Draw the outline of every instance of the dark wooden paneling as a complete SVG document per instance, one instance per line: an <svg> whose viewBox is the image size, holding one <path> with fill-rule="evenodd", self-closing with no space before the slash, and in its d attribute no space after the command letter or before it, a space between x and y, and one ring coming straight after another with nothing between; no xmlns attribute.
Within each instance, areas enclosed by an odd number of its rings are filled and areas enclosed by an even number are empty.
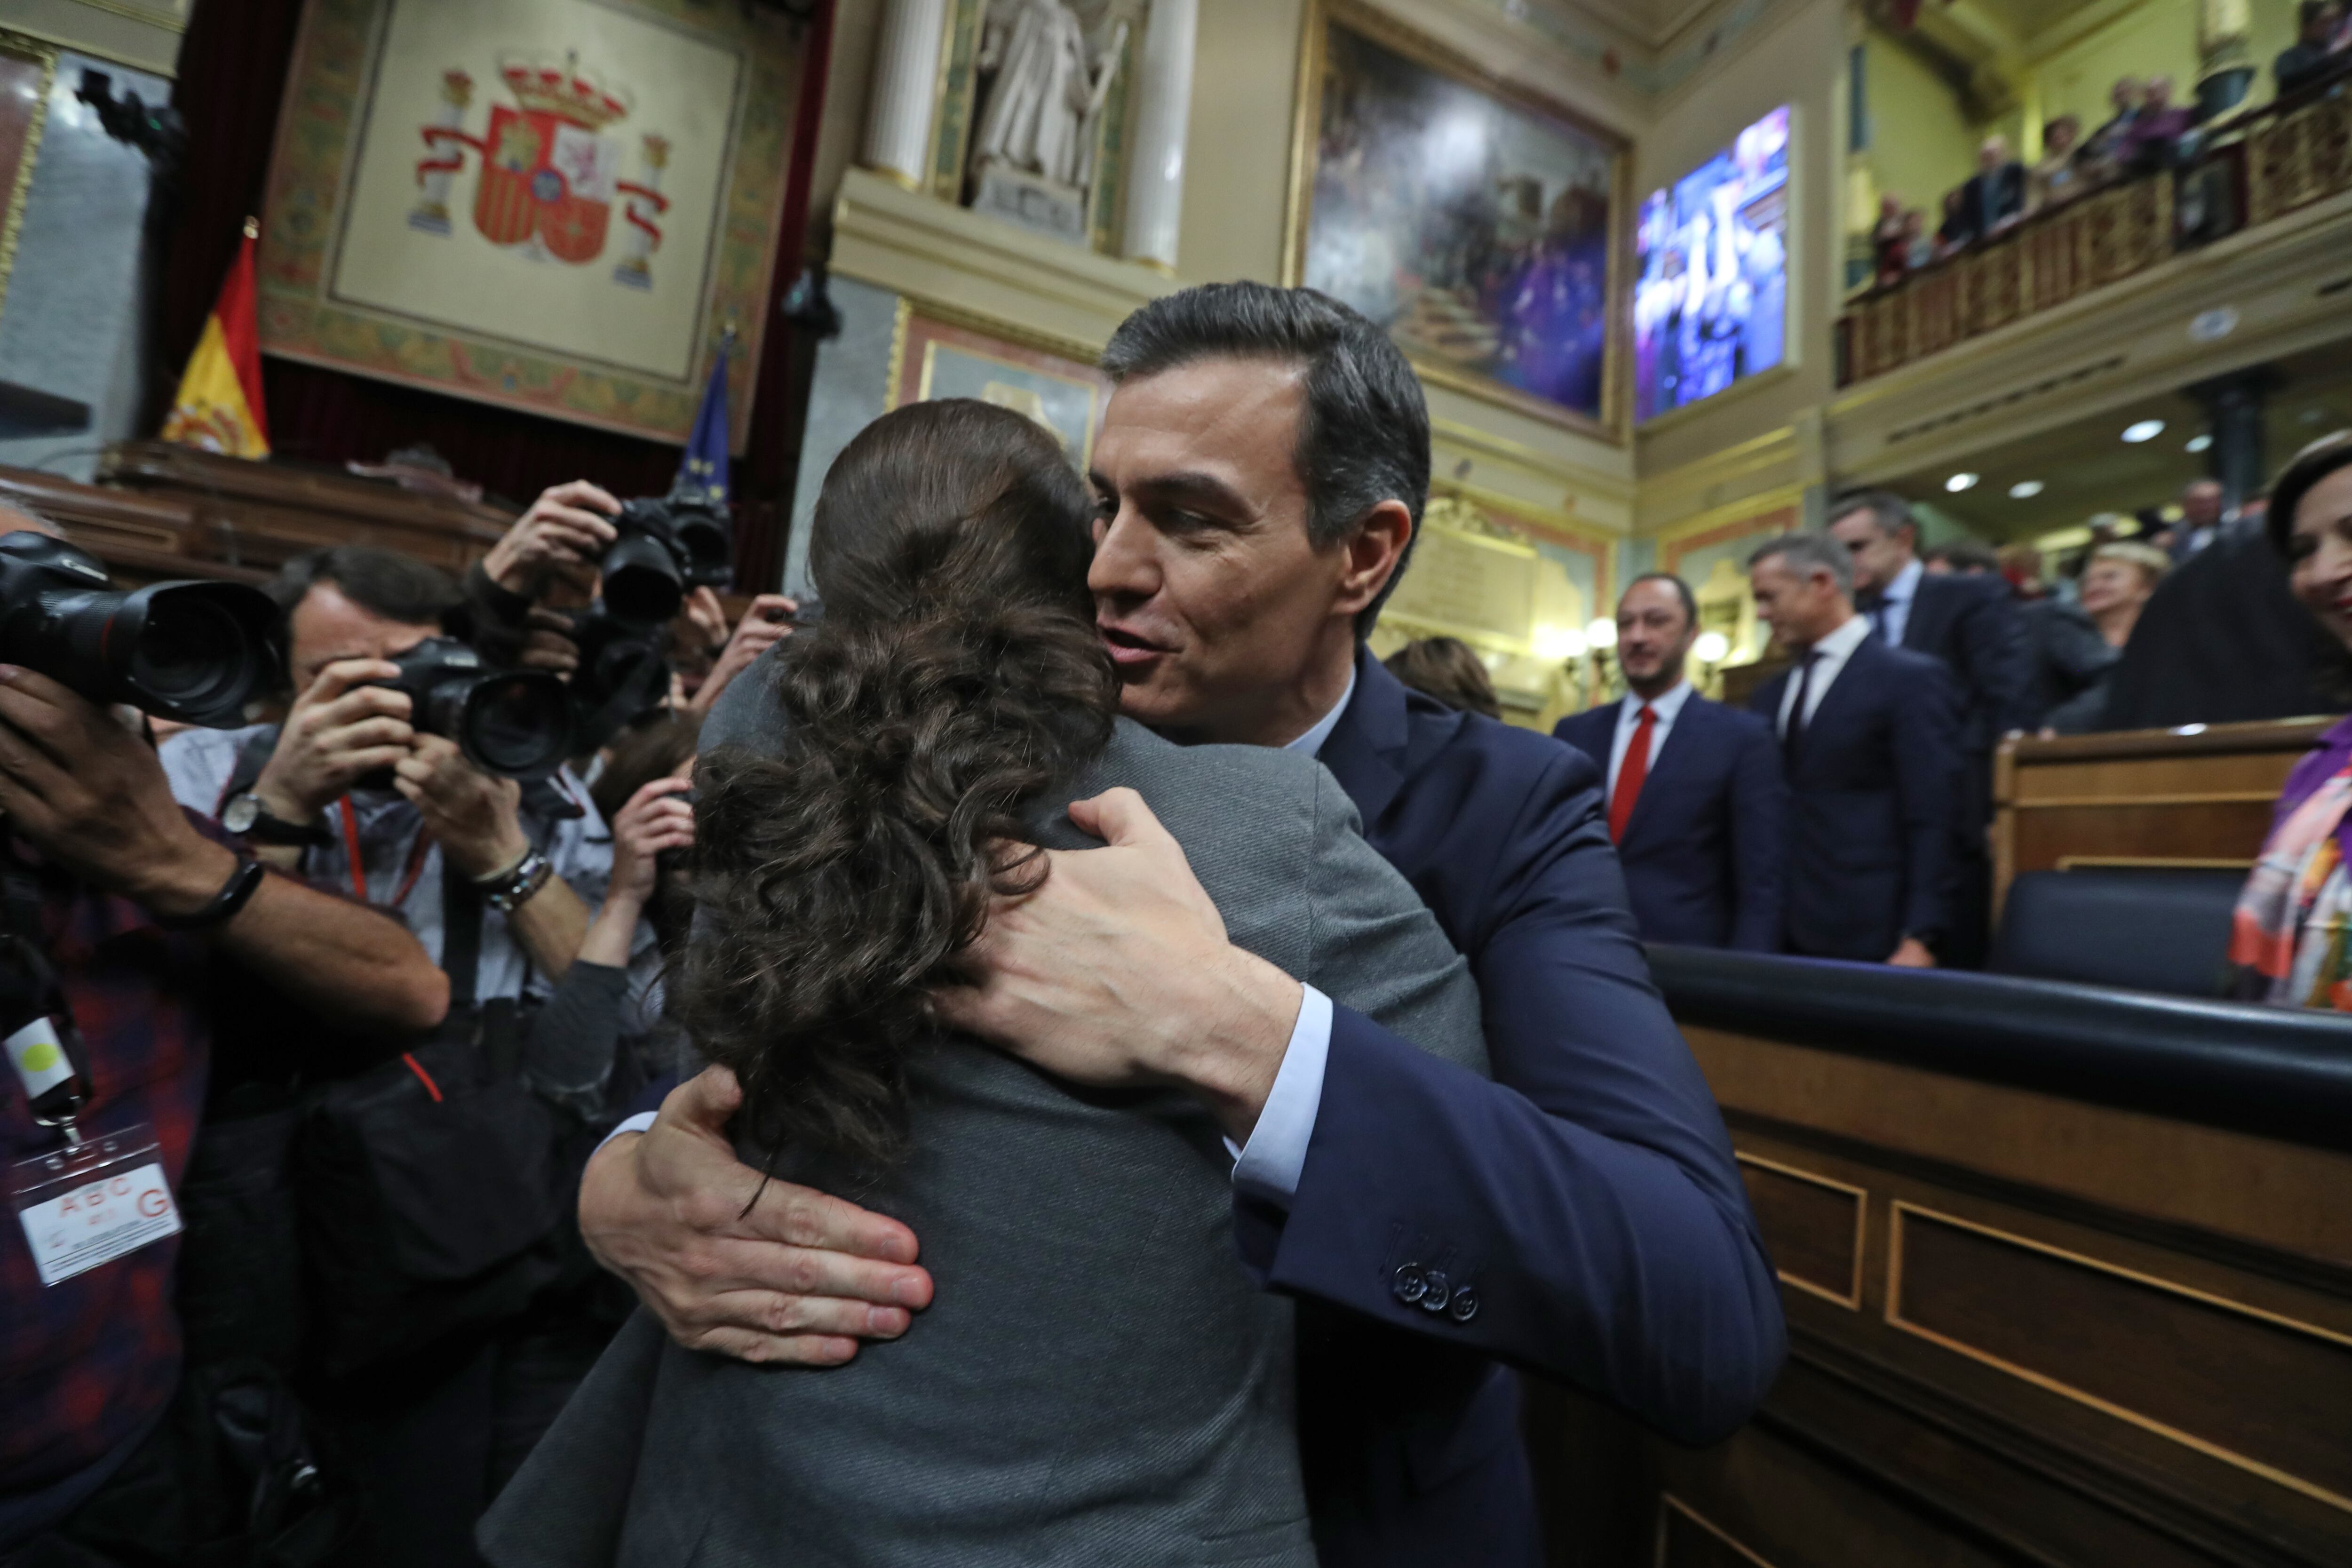
<svg viewBox="0 0 2352 1568"><path fill-rule="evenodd" d="M2208 1295L1917 1210L1899 1209L1888 1320L1909 1331L2284 1485L2352 1510L2352 1341Z"/></svg>
<svg viewBox="0 0 2352 1568"><path fill-rule="evenodd" d="M1765 1559L1736 1542L1678 1500L1670 1496L1664 1499L1659 1526L1660 1542L1656 1560L1660 1568L1778 1568Z"/></svg>
<svg viewBox="0 0 2352 1568"><path fill-rule="evenodd" d="M1861 1306L1862 1231L1865 1194L1861 1189L1788 1164L1741 1155L1740 1167L1760 1229L1782 1281L1813 1291L1853 1309Z"/></svg>

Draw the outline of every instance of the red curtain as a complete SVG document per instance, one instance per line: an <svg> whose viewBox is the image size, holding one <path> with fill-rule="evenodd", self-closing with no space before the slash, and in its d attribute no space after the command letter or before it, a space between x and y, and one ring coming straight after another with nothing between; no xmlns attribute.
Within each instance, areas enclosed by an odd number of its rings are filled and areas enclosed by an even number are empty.
<svg viewBox="0 0 2352 1568"><path fill-rule="evenodd" d="M184 41L174 97L190 141L175 190L166 191L157 298L156 414L196 341L247 215L260 213L270 151L303 0L198 0ZM393 448L429 443L462 478L480 482L496 497L522 505L549 485L584 477L622 496L664 492L678 466L679 447L265 355L264 382L274 452L280 460L340 465L348 460L381 461ZM807 357L772 304L752 407L751 445L736 470L741 511L738 542L739 585L765 588L776 580L804 408ZM790 257L779 255L777 294L798 270L797 235ZM822 26L808 55L822 71Z"/></svg>

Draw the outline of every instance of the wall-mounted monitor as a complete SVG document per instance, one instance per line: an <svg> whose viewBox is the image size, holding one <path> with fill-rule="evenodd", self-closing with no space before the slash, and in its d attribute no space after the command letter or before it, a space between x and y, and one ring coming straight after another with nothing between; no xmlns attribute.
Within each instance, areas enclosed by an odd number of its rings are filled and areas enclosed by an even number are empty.
<svg viewBox="0 0 2352 1568"><path fill-rule="evenodd" d="M1789 107L1782 105L1739 132L1734 142L1668 189L1653 192L1641 205L1637 230L1637 279L1634 294L1634 418L1643 421L1697 402L1783 363L1788 330Z"/></svg>

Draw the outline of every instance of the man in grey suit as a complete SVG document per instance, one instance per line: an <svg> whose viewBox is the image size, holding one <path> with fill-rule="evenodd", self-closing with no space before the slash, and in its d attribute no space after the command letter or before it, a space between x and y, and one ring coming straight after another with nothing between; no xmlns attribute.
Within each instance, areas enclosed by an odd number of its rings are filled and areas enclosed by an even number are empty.
<svg viewBox="0 0 2352 1568"><path fill-rule="evenodd" d="M1287 1299L1255 1289L1234 1259L1229 1146L1201 1100L1177 1091L1082 1092L966 1037L948 1037L913 1064L911 1158L860 1198L915 1227L944 1290L916 1334L835 1370L767 1368L678 1348L649 1312L637 1313L484 1522L481 1545L497 1568L820 1563L988 1565L1051 1562L1310 1567L1315 1562L1293 1416L1293 1314ZM1057 850L1096 847L1069 820L1076 814L1175 900L1196 876L1235 945L1451 1062L1485 1071L1475 984L1407 881L1359 837L1356 809L1328 773L1308 758L1257 747L1177 747L1121 719L1109 748L1082 777L1028 814L1036 842ZM703 749L771 750L783 721L765 669L731 684L704 728ZM843 1173L794 1169L794 1179L845 1191Z"/></svg>

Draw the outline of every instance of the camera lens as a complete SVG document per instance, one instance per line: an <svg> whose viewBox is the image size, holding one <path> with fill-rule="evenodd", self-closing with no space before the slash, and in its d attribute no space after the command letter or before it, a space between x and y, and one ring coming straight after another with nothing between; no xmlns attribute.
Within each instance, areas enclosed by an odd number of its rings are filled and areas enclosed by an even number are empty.
<svg viewBox="0 0 2352 1568"><path fill-rule="evenodd" d="M565 754L572 738L568 694L560 681L544 674L524 672L483 678L473 683L466 700L461 742L475 760L491 772L526 779L553 772Z"/></svg>
<svg viewBox="0 0 2352 1568"><path fill-rule="evenodd" d="M667 622L677 613L685 595L685 581L676 558L665 543L641 534L628 534L617 541L606 553L603 568L602 591L605 605L614 615L629 620L653 623Z"/></svg>
<svg viewBox="0 0 2352 1568"><path fill-rule="evenodd" d="M136 637L129 670L131 681L140 692L176 710L192 710L242 704L243 695L258 689L266 677L261 652L244 626L219 605L203 597L160 595L150 601Z"/></svg>

